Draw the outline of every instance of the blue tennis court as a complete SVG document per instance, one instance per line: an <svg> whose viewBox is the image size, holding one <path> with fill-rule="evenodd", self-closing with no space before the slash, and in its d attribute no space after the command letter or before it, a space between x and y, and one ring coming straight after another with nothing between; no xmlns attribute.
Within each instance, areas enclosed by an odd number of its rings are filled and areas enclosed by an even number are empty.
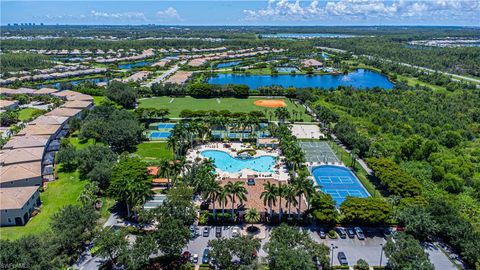
<svg viewBox="0 0 480 270"><path fill-rule="evenodd" d="M150 133L149 138L152 139L165 139L169 138L171 134L170 132L165 132L153 131L151 132Z"/></svg>
<svg viewBox="0 0 480 270"><path fill-rule="evenodd" d="M173 123L160 123L157 125L157 129L173 129L175 126L175 124Z"/></svg>
<svg viewBox="0 0 480 270"><path fill-rule="evenodd" d="M326 165L322 165L312 169L312 174L315 179L317 184L323 192L330 194L335 201L337 206L340 206L347 196L365 198L370 196L366 189L365 189L356 176L352 173L350 169L340 166Z"/></svg>

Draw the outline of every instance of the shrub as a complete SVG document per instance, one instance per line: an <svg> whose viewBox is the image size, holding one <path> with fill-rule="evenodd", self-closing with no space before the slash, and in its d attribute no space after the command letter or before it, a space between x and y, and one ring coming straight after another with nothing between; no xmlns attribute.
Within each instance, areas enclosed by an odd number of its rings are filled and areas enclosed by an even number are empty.
<svg viewBox="0 0 480 270"><path fill-rule="evenodd" d="M365 260L361 259L359 259L356 264L354 268L360 270L367 270L369 269L369 265Z"/></svg>
<svg viewBox="0 0 480 270"><path fill-rule="evenodd" d="M328 233L328 237L331 239L337 239L338 237L335 231L334 230L330 230Z"/></svg>

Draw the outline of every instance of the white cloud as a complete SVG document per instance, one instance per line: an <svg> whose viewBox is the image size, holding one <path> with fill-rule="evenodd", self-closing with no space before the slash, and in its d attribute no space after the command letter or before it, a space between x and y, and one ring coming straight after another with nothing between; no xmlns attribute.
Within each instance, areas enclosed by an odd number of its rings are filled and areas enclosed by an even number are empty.
<svg viewBox="0 0 480 270"><path fill-rule="evenodd" d="M142 12L128 12L116 13L112 13L97 11L93 10L89 13L94 17L97 18L116 19L135 19L146 20L145 14Z"/></svg>
<svg viewBox="0 0 480 270"><path fill-rule="evenodd" d="M180 19L180 17L176 9L172 7L168 7L167 9L158 11L156 14L157 17L163 20L172 19Z"/></svg>
<svg viewBox="0 0 480 270"><path fill-rule="evenodd" d="M290 18L301 19L306 19L311 17L315 15L321 15L324 11L318 7L319 1L317 0L312 1L308 6L302 6L300 0L291 1L287 0L269 0L266 8L262 9L254 10L244 10L244 14L246 15L247 19L252 19L263 18L268 17L276 19L286 19Z"/></svg>
<svg viewBox="0 0 480 270"><path fill-rule="evenodd" d="M266 8L253 10L251 9L244 10L245 19L250 20L263 20L267 19L274 20L299 20L318 19L319 17L334 16L341 16L361 18L401 16L409 17L414 16L437 16L441 14L445 16L462 16L467 12L471 13L480 12L480 0L420 0L416 1L412 0L327 0L323 1L315 0L309 2L294 0L268 0Z"/></svg>
<svg viewBox="0 0 480 270"><path fill-rule="evenodd" d="M335 2L328 2L325 7L328 14L340 16L344 15L361 16L377 15L384 16L390 16L394 15L397 11L399 6L398 2L394 2L389 5L382 0L342 0Z"/></svg>

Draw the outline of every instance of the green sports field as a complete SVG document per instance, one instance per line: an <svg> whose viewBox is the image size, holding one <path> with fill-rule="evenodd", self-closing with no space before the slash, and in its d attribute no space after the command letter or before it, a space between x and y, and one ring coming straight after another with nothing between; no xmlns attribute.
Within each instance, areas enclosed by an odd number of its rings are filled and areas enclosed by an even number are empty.
<svg viewBox="0 0 480 270"><path fill-rule="evenodd" d="M156 97L154 98L144 99L139 101L139 107L149 108L168 108L170 113L168 117L174 118L179 116L180 112L186 109L193 110L228 110L232 112L241 112L258 111L267 112L276 110L273 108L268 108L256 106L254 101L265 98L248 98L244 99L232 98L224 98L198 99L190 97L182 97L178 98L166 97ZM303 107L297 105L285 98L284 100L287 105L287 109L292 113L294 111L298 112L297 119L303 119L303 121L311 121L311 117L306 113ZM276 120L274 117L272 120Z"/></svg>

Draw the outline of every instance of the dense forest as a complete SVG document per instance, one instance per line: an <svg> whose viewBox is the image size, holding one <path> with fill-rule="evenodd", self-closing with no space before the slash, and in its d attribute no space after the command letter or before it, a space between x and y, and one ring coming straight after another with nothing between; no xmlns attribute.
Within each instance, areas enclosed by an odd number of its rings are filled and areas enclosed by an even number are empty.
<svg viewBox="0 0 480 270"><path fill-rule="evenodd" d="M2 68L2 72L6 70L11 71L17 71L29 69L36 69L47 68L53 65L48 56L36 54L24 53L15 54L11 53L6 53L4 54L0 54L0 61Z"/></svg>
<svg viewBox="0 0 480 270"><path fill-rule="evenodd" d="M103 36L114 36L120 38L134 39L148 37L207 37L231 39L246 38L254 39L256 34L269 33L324 33L356 35L377 36L381 35L396 36L408 35L419 38L444 37L448 36L453 37L478 37L478 30L473 28L457 27L422 27L368 26L178 26L174 27L158 25L122 26L94 25L89 26L59 25L10 25L1 27L2 32L14 36L43 35L49 35L57 37L80 37Z"/></svg>
<svg viewBox="0 0 480 270"><path fill-rule="evenodd" d="M478 260L480 237L480 150L479 136L480 132L480 90L459 90L452 92L436 92L427 90L355 91L347 89L335 91L319 91L310 103L324 123L344 142L352 149L357 149L359 155L365 158L374 171L379 181L379 188L400 207L404 205L422 205L442 229L430 233L441 237L455 247L466 261L472 265ZM445 216L454 221L446 225L441 225ZM441 200L444 211L440 211L438 204ZM405 219L418 219L411 216Z"/></svg>

